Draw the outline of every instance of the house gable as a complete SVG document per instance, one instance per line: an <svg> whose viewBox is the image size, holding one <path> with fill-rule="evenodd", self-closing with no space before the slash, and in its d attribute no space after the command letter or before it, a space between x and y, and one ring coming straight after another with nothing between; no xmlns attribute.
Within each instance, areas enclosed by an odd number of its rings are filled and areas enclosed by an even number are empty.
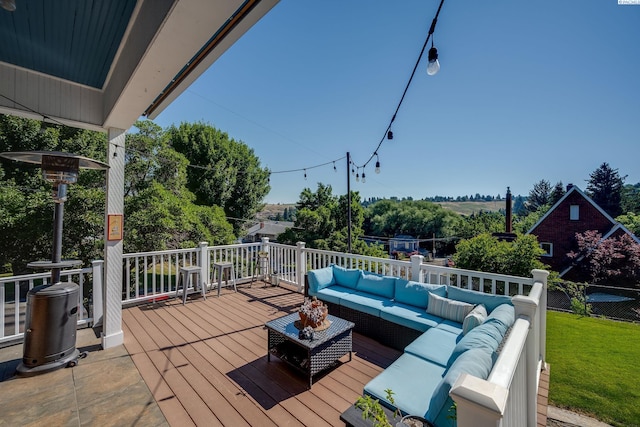
<svg viewBox="0 0 640 427"><path fill-rule="evenodd" d="M569 261L566 254L575 249L575 235L590 230L595 230L605 237L617 224L615 220L577 187L573 186L527 233L535 235L540 244L550 244L553 249L552 253L543 257L542 261L556 271L564 271L568 266Z"/></svg>

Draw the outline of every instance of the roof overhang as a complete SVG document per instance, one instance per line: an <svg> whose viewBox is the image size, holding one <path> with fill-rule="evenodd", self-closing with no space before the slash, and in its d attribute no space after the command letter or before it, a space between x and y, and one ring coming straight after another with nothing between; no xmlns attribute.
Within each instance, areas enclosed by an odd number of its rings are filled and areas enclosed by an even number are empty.
<svg viewBox="0 0 640 427"><path fill-rule="evenodd" d="M9 63L0 48L0 113L16 115L83 128L102 130L110 128L127 129L144 114L154 118L175 99L232 45L276 4L279 0L137 0L129 14L122 14L121 19L126 19L126 25L119 23L124 33L113 41L118 45L101 88L77 81L66 75L53 75L24 63ZM24 15L14 19L15 33L27 31L17 25L32 26L37 14L41 20L42 11L35 11L33 5L18 1L16 12L0 11L0 13L19 13L22 6ZM99 12L106 13L98 7L106 5L99 0L65 0L65 7L87 8L89 3ZM57 30L72 43L74 35L63 33L67 30L62 28ZM51 4L43 1L43 8ZM63 14L69 12L60 6Z"/></svg>

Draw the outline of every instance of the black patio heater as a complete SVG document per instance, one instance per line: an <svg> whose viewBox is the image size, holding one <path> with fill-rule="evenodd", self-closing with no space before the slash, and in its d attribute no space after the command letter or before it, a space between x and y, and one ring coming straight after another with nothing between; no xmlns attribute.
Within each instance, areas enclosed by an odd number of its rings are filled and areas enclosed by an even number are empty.
<svg viewBox="0 0 640 427"><path fill-rule="evenodd" d="M31 268L51 271L50 283L35 287L27 292L27 298L23 355L23 360L16 369L19 376L33 376L69 366L75 366L80 356L76 346L77 315L79 304L79 286L72 282L60 282L60 269L81 265L81 260L61 260L64 203L67 198L67 186L76 182L80 168L91 169L108 169L107 164L81 156L62 152L33 151L0 153L0 156L13 160L40 165L44 179L53 184L54 215L53 226L53 248L51 261L38 261L27 264Z"/></svg>

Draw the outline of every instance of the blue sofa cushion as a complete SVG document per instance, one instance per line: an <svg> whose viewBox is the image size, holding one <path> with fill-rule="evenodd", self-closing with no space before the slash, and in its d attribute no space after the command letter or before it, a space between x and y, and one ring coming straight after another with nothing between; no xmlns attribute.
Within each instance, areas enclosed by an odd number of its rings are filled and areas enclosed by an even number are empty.
<svg viewBox="0 0 640 427"><path fill-rule="evenodd" d="M349 295L353 292L353 289L337 285L333 285L322 289L315 295L318 299L339 305L342 297Z"/></svg>
<svg viewBox="0 0 640 427"><path fill-rule="evenodd" d="M440 329L451 333L457 335L462 335L463 330L462 327L463 325L460 323L445 319L435 327L438 329Z"/></svg>
<svg viewBox="0 0 640 427"><path fill-rule="evenodd" d="M456 359L469 350L479 348L491 354L497 350L502 340L504 335L499 326L494 324L485 322L481 325L473 329L462 338L455 347L448 362L449 367L454 363Z"/></svg>
<svg viewBox="0 0 640 427"><path fill-rule="evenodd" d="M445 375L435 389L429 403L429 408L424 417L429 421L434 422L447 401L452 386L461 374L466 373L482 379L487 379L493 365L492 354L481 349L471 349L460 356L448 370Z"/></svg>
<svg viewBox="0 0 640 427"><path fill-rule="evenodd" d="M446 367L452 352L456 346L459 339L459 336L444 330L435 328L431 328L424 333L405 348L404 352L417 356L442 366Z"/></svg>
<svg viewBox="0 0 640 427"><path fill-rule="evenodd" d="M445 368L441 366L427 361L421 358L405 353L382 372L365 385L364 393L370 395L379 400L381 404L393 409L397 408L407 414L423 414L428 410L429 400L426 396L431 396L445 373ZM395 406L386 400L385 389L391 389L394 393Z"/></svg>
<svg viewBox="0 0 640 427"><path fill-rule="evenodd" d="M346 287L350 288L355 289L360 278L361 274L361 270L357 269L347 269L336 265L332 265L333 270L333 274L336 284Z"/></svg>
<svg viewBox="0 0 640 427"><path fill-rule="evenodd" d="M430 294L428 303L427 312L432 315L457 322L462 323L467 314L474 308L473 305L464 302L438 296L434 294Z"/></svg>
<svg viewBox="0 0 640 427"><path fill-rule="evenodd" d="M515 309L512 305L506 304L502 304L494 309L487 317L485 320L486 323L493 323L497 325L501 330L504 336L508 328L512 326L515 321Z"/></svg>
<svg viewBox="0 0 640 427"><path fill-rule="evenodd" d="M365 313L369 314L373 316L380 317L380 312L383 307L393 304L390 300L384 297L358 291L352 291L340 297L340 305L346 307Z"/></svg>
<svg viewBox="0 0 640 427"><path fill-rule="evenodd" d="M426 309L428 305L429 292L446 298L446 285L436 285L416 282L403 279L397 279L395 286L395 293L394 298L396 302L407 304Z"/></svg>
<svg viewBox="0 0 640 427"><path fill-rule="evenodd" d="M485 306L482 304L478 304L465 318L463 322L463 334L465 335L474 328L478 326L483 323L487 316L487 312Z"/></svg>
<svg viewBox="0 0 640 427"><path fill-rule="evenodd" d="M318 291L324 288L335 284L333 273L333 268L331 266L323 268L309 271L308 274L309 291L309 295L313 296L317 295Z"/></svg>
<svg viewBox="0 0 640 427"><path fill-rule="evenodd" d="M376 274L362 271L359 279L357 283L356 290L359 291L369 293L391 299L394 297L396 277L383 276Z"/></svg>
<svg viewBox="0 0 640 427"><path fill-rule="evenodd" d="M502 304L512 304L511 297L502 295L497 295L484 293L472 290L459 288L455 286L448 286L447 293L448 298L466 302L475 305L480 304L484 304L488 312L490 313L498 306Z"/></svg>
<svg viewBox="0 0 640 427"><path fill-rule="evenodd" d="M383 319L399 325L423 332L429 329L438 326L442 319L429 314L423 309L411 305L394 302L381 308L380 317Z"/></svg>

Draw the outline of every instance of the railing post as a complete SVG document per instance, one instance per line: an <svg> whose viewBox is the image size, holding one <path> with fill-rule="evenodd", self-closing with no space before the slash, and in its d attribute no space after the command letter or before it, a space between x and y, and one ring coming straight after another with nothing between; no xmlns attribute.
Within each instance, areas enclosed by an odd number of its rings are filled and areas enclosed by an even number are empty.
<svg viewBox="0 0 640 427"><path fill-rule="evenodd" d="M424 257L424 256L417 254L410 256L411 268L411 276L410 280L418 282L422 282L423 280L421 267Z"/></svg>
<svg viewBox="0 0 640 427"><path fill-rule="evenodd" d="M304 289L306 270L306 259L305 242L296 242L296 279L298 292L302 292Z"/></svg>
<svg viewBox="0 0 640 427"><path fill-rule="evenodd" d="M456 404L457 427L493 427L500 426L503 416L502 414L506 404L509 391L503 387L465 373L462 373L451 388L450 395Z"/></svg>
<svg viewBox="0 0 640 427"><path fill-rule="evenodd" d="M535 427L537 422L537 399L538 373L540 358L539 345L540 325L537 318L539 296L527 296L517 295L512 298L512 302L515 308L516 319L524 317L530 322L529 331L525 345L526 369L526 396L527 426L531 427ZM531 292L533 295L539 288L534 282L534 287Z"/></svg>
<svg viewBox="0 0 640 427"><path fill-rule="evenodd" d="M206 287L208 283L209 279L209 272L210 264L208 248L208 242L204 241L199 243L198 248L198 254L200 270L200 277L202 282L202 286Z"/></svg>
<svg viewBox="0 0 640 427"><path fill-rule="evenodd" d="M539 348L542 364L542 368L546 369L546 340L547 298L548 280L549 272L545 270L534 269L532 270L533 280L534 283L538 282L542 284L542 291L539 299L538 306L539 332Z"/></svg>
<svg viewBox="0 0 640 427"><path fill-rule="evenodd" d="M104 301L102 292L103 290L103 272L104 260L94 260L92 263L92 270L93 284L92 288L93 310L93 324L94 328L97 324L102 324L103 319Z"/></svg>

